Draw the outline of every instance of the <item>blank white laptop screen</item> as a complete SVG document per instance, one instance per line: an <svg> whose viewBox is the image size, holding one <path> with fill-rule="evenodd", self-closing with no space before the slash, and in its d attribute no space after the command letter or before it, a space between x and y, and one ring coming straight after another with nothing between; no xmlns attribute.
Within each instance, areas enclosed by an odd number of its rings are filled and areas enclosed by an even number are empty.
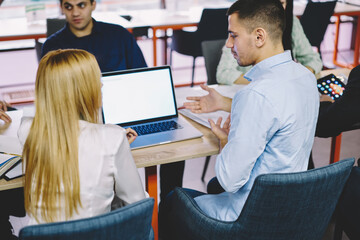
<svg viewBox="0 0 360 240"><path fill-rule="evenodd" d="M116 124L133 123L147 119L151 119L172 116L177 117L177 112L171 77L171 72L169 67L161 67L159 68L152 68L128 71L109 73L104 74L102 78L103 88L102 86L103 106L103 115L105 123Z"/></svg>

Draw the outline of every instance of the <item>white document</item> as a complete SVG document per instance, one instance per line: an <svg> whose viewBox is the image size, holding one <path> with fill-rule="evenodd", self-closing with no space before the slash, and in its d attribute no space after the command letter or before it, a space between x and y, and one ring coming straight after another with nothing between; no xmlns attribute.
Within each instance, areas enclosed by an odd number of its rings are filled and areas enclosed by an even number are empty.
<svg viewBox="0 0 360 240"><path fill-rule="evenodd" d="M0 153L0 166L1 166L6 162L12 158L15 157L15 156L7 154Z"/></svg>
<svg viewBox="0 0 360 240"><path fill-rule="evenodd" d="M19 128L22 116L23 116L23 110L16 110L14 111L7 111L6 114L10 116L12 120L13 121L9 124L7 124L2 121L0 121L0 135L3 136L16 137L17 139L17 132Z"/></svg>
<svg viewBox="0 0 360 240"><path fill-rule="evenodd" d="M10 124L6 124L2 121L0 121L0 152L2 152L21 155L22 153L22 148L20 143L18 139L17 132L20 126L22 115L23 117L23 110L18 110L14 111L11 111L5 112L11 117L12 121Z"/></svg>
<svg viewBox="0 0 360 240"><path fill-rule="evenodd" d="M11 179L22 176L23 175L22 162L21 162L15 166L15 167L8 171L5 175L8 179Z"/></svg>
<svg viewBox="0 0 360 240"><path fill-rule="evenodd" d="M209 125L208 119L213 119L211 120L216 121L219 117L223 117L223 122L226 120L230 113L223 111L218 111L210 113L199 113L201 114L193 113L187 109L180 109L179 112L185 116L190 118L195 121L209 128L210 128L210 123ZM202 90L200 86L197 86L192 88L187 87L181 88L176 88L175 91L176 92L177 108L182 107L184 102L188 101L190 100L186 100L186 97L191 96L202 96L207 95L207 91ZM221 94L226 97L233 98L237 91L246 86L247 85L211 85L210 87L215 89Z"/></svg>
<svg viewBox="0 0 360 240"><path fill-rule="evenodd" d="M18 138L16 137L12 137L4 136L0 135L0 152L22 155L22 147Z"/></svg>

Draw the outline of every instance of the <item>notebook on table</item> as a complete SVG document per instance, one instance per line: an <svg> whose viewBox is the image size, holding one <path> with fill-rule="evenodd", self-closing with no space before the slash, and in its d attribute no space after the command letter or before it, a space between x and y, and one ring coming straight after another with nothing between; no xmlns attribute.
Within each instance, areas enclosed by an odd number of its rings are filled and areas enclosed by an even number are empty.
<svg viewBox="0 0 360 240"><path fill-rule="evenodd" d="M129 146L133 149L150 146L201 137L202 133L195 128L186 121L178 116L174 87L170 66L157 67L102 73L102 86L102 108L103 122L107 124L116 124L125 128L132 127L139 135L134 142Z"/></svg>

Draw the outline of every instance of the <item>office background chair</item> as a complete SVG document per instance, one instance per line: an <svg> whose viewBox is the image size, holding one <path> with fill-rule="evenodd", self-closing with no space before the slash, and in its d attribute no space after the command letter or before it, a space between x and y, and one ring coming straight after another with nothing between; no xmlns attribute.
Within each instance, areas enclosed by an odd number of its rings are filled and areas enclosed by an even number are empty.
<svg viewBox="0 0 360 240"><path fill-rule="evenodd" d="M47 37L48 37L55 33L64 27L66 23L66 19L60 18L48 18L50 19L46 19L47 32L46 33ZM43 43L44 42L40 42L37 38L37 40L35 40L35 49L38 61L42 60L41 59L41 54Z"/></svg>
<svg viewBox="0 0 360 240"><path fill-rule="evenodd" d="M201 45L202 53L204 57L207 76L207 84L209 85L213 84L217 84L216 75L217 66L218 66L222 53L222 49L225 44L226 40L227 39L220 39L218 40L210 40L201 42ZM204 183L204 179L208 166L211 156L207 156L205 160L205 162L202 174L201 179Z"/></svg>
<svg viewBox="0 0 360 240"><path fill-rule="evenodd" d="M217 40L204 41L201 43L201 47L205 62L206 71L207 75L207 84L209 85L213 84L217 84L216 75L217 66L218 66L222 53L222 49L226 43L226 39L221 39Z"/></svg>
<svg viewBox="0 0 360 240"><path fill-rule="evenodd" d="M19 236L20 240L81 240L121 240L138 240L153 239L154 237L151 224L154 202L154 198L148 198L99 216L71 221L53 223L30 226L21 229Z"/></svg>
<svg viewBox="0 0 360 240"><path fill-rule="evenodd" d="M358 163L358 167L353 167L353 168L347 183L341 196L336 210L336 220L334 236L334 240L342 240L342 232L344 231L349 238L350 239L360 239L360 228L359 230L360 222L360 175L359 158Z"/></svg>
<svg viewBox="0 0 360 240"><path fill-rule="evenodd" d="M201 210L192 197L187 194L185 190L176 187L172 204L177 207L172 211L171 228L174 239L209 239L218 240L230 239L265 240L309 240L322 238L329 223L343 188L349 176L354 163L354 159L348 159L324 167L302 172L259 175L256 179L241 213L237 220L232 222L225 222L209 217Z"/></svg>
<svg viewBox="0 0 360 240"><path fill-rule="evenodd" d="M46 19L47 33L47 37L48 37L55 33L61 29L66 25L66 19L62 18L48 18L50 19Z"/></svg>
<svg viewBox="0 0 360 240"><path fill-rule="evenodd" d="M201 42L206 40L210 40L223 39L227 38L228 32L227 26L228 24L227 15L226 17L227 8L223 8L219 9L204 9L196 31L192 32L181 30L175 30L173 33L171 46L170 53L170 66L172 63L172 51L175 51L181 54L187 55L193 57L192 76L192 81L191 86L193 86L194 82L195 61L198 56L203 56L201 48Z"/></svg>
<svg viewBox="0 0 360 240"><path fill-rule="evenodd" d="M307 4L303 14L300 19L300 21L306 36L308 39L311 45L317 47L318 51L321 57L320 46L322 42L329 23L330 23L330 17L333 15L337 0L333 1L321 2L313 2L309 0Z"/></svg>

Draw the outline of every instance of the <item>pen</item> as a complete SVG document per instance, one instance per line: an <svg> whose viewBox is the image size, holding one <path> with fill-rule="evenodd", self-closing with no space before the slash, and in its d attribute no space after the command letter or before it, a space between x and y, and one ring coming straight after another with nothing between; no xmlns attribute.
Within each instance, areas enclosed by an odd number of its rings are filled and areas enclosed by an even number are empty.
<svg viewBox="0 0 360 240"><path fill-rule="evenodd" d="M183 105L182 107L178 107L178 110L185 109L185 107Z"/></svg>
<svg viewBox="0 0 360 240"><path fill-rule="evenodd" d="M21 157L21 155L9 153L4 152L0 151L0 154L4 154L16 156Z"/></svg>

